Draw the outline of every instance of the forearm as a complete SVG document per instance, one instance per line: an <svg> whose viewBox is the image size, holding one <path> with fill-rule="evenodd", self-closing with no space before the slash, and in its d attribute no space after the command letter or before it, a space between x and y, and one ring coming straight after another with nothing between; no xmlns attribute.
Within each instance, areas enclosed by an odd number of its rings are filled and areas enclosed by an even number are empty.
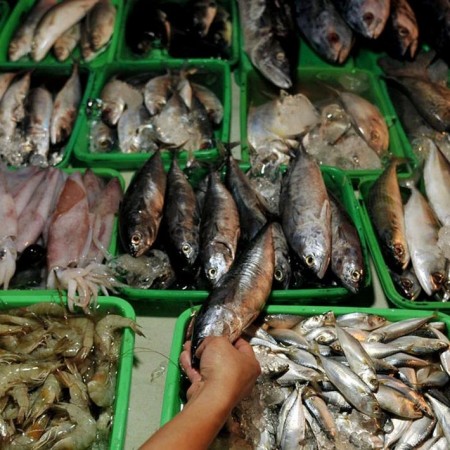
<svg viewBox="0 0 450 450"><path fill-rule="evenodd" d="M140 447L140 450L172 449L181 450L206 450L210 445L223 426L233 407L232 403L217 398L217 394L213 392L202 392L195 398L190 400L179 414L161 428L148 440Z"/></svg>

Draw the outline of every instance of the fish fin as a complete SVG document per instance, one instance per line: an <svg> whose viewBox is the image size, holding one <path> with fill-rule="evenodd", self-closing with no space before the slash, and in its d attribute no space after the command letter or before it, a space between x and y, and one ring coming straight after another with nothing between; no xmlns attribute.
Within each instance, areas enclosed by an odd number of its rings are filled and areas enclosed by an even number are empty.
<svg viewBox="0 0 450 450"><path fill-rule="evenodd" d="M436 57L436 52L432 50L428 52L423 51L417 54L414 61L401 61L389 56L384 56L378 59L378 64L383 70L387 76L395 77L398 76L405 76L426 79L431 81L433 79L430 76L429 68Z"/></svg>

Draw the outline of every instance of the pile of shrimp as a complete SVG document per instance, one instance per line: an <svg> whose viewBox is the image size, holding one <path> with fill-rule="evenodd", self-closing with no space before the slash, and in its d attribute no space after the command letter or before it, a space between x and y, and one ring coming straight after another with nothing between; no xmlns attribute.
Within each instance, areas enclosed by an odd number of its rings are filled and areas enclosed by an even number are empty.
<svg viewBox="0 0 450 450"><path fill-rule="evenodd" d="M129 327L138 334L142 334L133 320L122 316L111 314L100 317L71 314L60 304L42 302L26 307L0 312L0 449L5 450L19 449L26 450L65 449L78 450L108 448L110 430L113 418L113 406L115 395L115 384L121 344L121 329Z"/></svg>
<svg viewBox="0 0 450 450"><path fill-rule="evenodd" d="M0 259L0 287L7 289L15 279L16 263L26 259L29 254L39 253L35 247L43 249L46 273L42 278L47 280L45 287L52 289L67 289L69 306L70 311L77 305L87 310L90 303L95 302L99 291L106 295L119 284L102 263L108 256L107 249L111 240L114 222L123 193L119 180L115 177L110 179L107 184L89 169L83 174L78 171L68 174L56 168L40 169L32 166L12 172L0 166ZM41 278L42 266L38 266L38 271ZM31 266L32 262L25 262L25 266Z"/></svg>

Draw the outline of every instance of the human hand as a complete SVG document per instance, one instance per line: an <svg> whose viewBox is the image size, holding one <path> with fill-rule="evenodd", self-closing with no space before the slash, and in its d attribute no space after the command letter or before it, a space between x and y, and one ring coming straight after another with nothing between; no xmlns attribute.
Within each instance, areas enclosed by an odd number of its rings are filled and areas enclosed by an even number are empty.
<svg viewBox="0 0 450 450"><path fill-rule="evenodd" d="M191 364L191 342L187 341L180 356L180 362L183 369L192 384L187 392L188 400L196 397L202 392L206 391L214 396L214 401L222 401L233 406L250 393L261 370L252 348L244 339L240 338L232 345L226 337L218 336L208 336L201 344L197 350L196 355L200 360L200 366L199 371L193 368Z"/></svg>

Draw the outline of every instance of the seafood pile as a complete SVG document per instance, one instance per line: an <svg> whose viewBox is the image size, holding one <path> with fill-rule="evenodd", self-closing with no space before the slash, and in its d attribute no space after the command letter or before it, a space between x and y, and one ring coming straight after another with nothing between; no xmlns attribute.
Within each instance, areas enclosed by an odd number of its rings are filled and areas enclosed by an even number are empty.
<svg viewBox="0 0 450 450"><path fill-rule="evenodd" d="M399 62L387 57L380 58L379 65L384 71L390 97L402 124L411 142L413 151L420 162L425 160L429 151L436 144L450 162L450 90L448 86L448 65L441 59L437 58L434 51L419 53L414 62Z"/></svg>
<svg viewBox="0 0 450 450"><path fill-rule="evenodd" d="M42 168L57 164L62 161L65 146L71 135L77 116L82 94L82 82L77 65L74 65L72 73L69 78L50 75L46 78L42 75L31 71L23 73L17 72L4 72L0 74L0 159L9 165L17 167L25 165L37 166Z"/></svg>
<svg viewBox="0 0 450 450"><path fill-rule="evenodd" d="M134 0L131 4L125 27L125 40L128 47L135 55L146 56L154 50L165 50L171 57L180 58L214 58L229 59L231 55L232 31L232 20L229 2L212 0L189 0L181 2L159 0L150 2L144 0Z"/></svg>
<svg viewBox="0 0 450 450"><path fill-rule="evenodd" d="M432 301L448 301L450 297L450 232L449 228L450 218L450 164L435 145L429 152L423 168L424 195L411 183L409 183L409 198L404 206L402 194L397 177L396 168L399 162L394 160L385 170L369 189L366 200L367 209L378 238L381 250L391 274L394 284L401 295L411 300L417 300L423 293Z"/></svg>
<svg viewBox="0 0 450 450"><path fill-rule="evenodd" d="M262 75L279 88L288 89L294 84L295 72L299 53L300 35L321 58L331 64L342 64L346 62L354 49L364 46L377 52L383 51L395 58L409 60L414 59L423 41L432 46L443 58L449 59L447 49L450 42L450 30L449 26L450 6L447 1L401 0L296 0L292 2L285 0L238 0L244 49L249 59Z"/></svg>
<svg viewBox="0 0 450 450"><path fill-rule="evenodd" d="M126 279L128 284L135 288L210 289L225 283L225 275L238 264L238 256L255 244L258 234L270 222L275 260L273 279L274 287L284 289L320 285L344 285L350 292L357 293L365 281L364 259L359 234L353 222L340 202L332 193L328 192L319 165L305 152L299 148L282 182L279 167L277 178L264 180L262 175L252 178L242 170L232 156L228 157L223 181L220 172L214 170L204 176L201 172L188 178L174 157L169 173L165 172L159 151L155 153L136 174L125 193L119 212L119 236L124 254L107 263L117 276Z"/></svg>
<svg viewBox="0 0 450 450"><path fill-rule="evenodd" d="M68 174L56 168L42 169L30 167L14 171L0 170L0 220L3 225L0 235L0 284L3 288L46 287L50 289L67 289L69 310L77 305L87 310L90 303L96 301L99 289L107 296L106 288L112 289L117 283L102 262L108 255L108 248L111 240L115 217L122 197L122 189L118 178L113 177L107 183L88 169L84 174L78 171Z"/></svg>
<svg viewBox="0 0 450 450"><path fill-rule="evenodd" d="M58 61L65 61L72 55L75 48L79 47L83 59L88 62L107 49L113 33L116 19L116 8L111 0L37 0L17 29L9 44L8 55L10 61L18 61L25 57L30 57L33 61L38 62L44 59L51 50L55 57Z"/></svg>
<svg viewBox="0 0 450 450"><path fill-rule="evenodd" d="M114 402L116 394L116 382L122 338L121 331L126 327L141 335L137 324L131 319L116 314L88 315L71 314L60 304L43 302L26 307L4 310L0 316L2 331L0 338L0 351L3 363L0 367L1 380L0 423L0 447L5 450L12 449L76 449L81 450L107 448L114 419Z"/></svg>
<svg viewBox="0 0 450 450"><path fill-rule="evenodd" d="M282 164L290 161L291 147L300 141L307 152L321 164L337 167L345 170L376 169L382 168L384 159L388 156L389 140L389 132L385 119L375 104L366 98L370 94L364 84L355 82L360 91L362 85L363 92L359 93L355 90L340 88L321 82L319 73L315 79L303 82L303 90L292 94L283 91L275 98L270 100L264 99L261 104L254 99L255 104L250 104L247 119L247 136L252 164L257 165L272 161ZM354 83L345 81L349 88Z"/></svg>
<svg viewBox="0 0 450 450"><path fill-rule="evenodd" d="M260 364L262 372L251 394L235 408L228 423L229 435L218 438L211 448L235 448L230 443L246 449L278 449L297 448L320 449L403 449L422 448L447 449L450 445L450 431L448 425L450 402L448 397L450 356L447 323L434 321L434 317L430 316L391 321L382 316L363 312L336 314L330 311L319 315L268 314L262 317L262 326L254 325L247 330L246 334Z"/></svg>
<svg viewBox="0 0 450 450"><path fill-rule="evenodd" d="M124 81L114 76L105 85L100 94L100 103L101 117L92 117L90 133L90 152L108 152L118 148L122 153L153 152L160 148L173 149L182 149L190 151L213 148L215 144L214 128L223 121L223 106L214 92L204 85L188 80L188 73L182 72L178 74L169 73L148 78L144 75Z"/></svg>

